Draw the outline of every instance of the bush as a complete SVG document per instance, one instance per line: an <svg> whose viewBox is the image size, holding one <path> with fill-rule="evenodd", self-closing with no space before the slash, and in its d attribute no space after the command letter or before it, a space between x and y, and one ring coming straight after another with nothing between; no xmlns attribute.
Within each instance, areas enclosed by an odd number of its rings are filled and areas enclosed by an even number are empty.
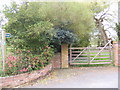
<svg viewBox="0 0 120 90"><path fill-rule="evenodd" d="M119 41L120 39L120 23L118 24L116 24L117 32L118 36Z"/></svg>
<svg viewBox="0 0 120 90"><path fill-rule="evenodd" d="M90 38L89 40L90 36L91 35L87 34L83 36L77 38L76 42L71 45L74 47L86 47L90 45Z"/></svg>
<svg viewBox="0 0 120 90"><path fill-rule="evenodd" d="M67 30L58 29L57 31L56 29L56 33L53 37L53 42L57 44L61 44L59 45L64 44L71 44L75 42L77 38L76 35L71 32Z"/></svg>
<svg viewBox="0 0 120 90"><path fill-rule="evenodd" d="M34 70L38 70L42 68L43 68L50 63L50 60L53 55L53 49L51 47L47 46L42 50L44 51L39 54L40 55L32 54L30 50L24 51L26 50L17 50L15 55L11 54L7 57L5 68L5 75L14 75L22 73L29 72Z"/></svg>

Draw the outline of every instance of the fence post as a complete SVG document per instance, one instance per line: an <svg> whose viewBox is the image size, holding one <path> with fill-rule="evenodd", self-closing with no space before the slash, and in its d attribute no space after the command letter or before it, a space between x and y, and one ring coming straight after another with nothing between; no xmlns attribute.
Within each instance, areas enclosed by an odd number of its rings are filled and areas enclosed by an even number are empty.
<svg viewBox="0 0 120 90"><path fill-rule="evenodd" d="M117 66L118 66L118 42L114 41L113 44L113 48L114 60L114 65Z"/></svg>
<svg viewBox="0 0 120 90"><path fill-rule="evenodd" d="M72 60L72 50L70 46L70 63L68 64L71 64Z"/></svg>
<svg viewBox="0 0 120 90"><path fill-rule="evenodd" d="M62 44L61 47L61 68L68 68L68 44Z"/></svg>
<svg viewBox="0 0 120 90"><path fill-rule="evenodd" d="M109 54L110 60L112 60L111 49L111 41L109 44Z"/></svg>
<svg viewBox="0 0 120 90"><path fill-rule="evenodd" d="M88 49L88 54L87 52L88 58L88 64L90 64L90 59L91 61L90 54L90 47L86 48Z"/></svg>
<svg viewBox="0 0 120 90"><path fill-rule="evenodd" d="M5 63L6 51L6 43L5 30L2 30L2 45L1 43L2 51L2 70L4 73L5 69Z"/></svg>

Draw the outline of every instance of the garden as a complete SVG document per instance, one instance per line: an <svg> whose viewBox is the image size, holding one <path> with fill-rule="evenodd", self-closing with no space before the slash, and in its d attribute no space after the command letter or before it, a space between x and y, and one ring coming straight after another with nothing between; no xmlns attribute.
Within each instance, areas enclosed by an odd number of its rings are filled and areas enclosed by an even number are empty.
<svg viewBox="0 0 120 90"><path fill-rule="evenodd" d="M54 55L55 53L60 52L61 52L61 45L64 44L69 44L69 48L71 44L74 46L78 47L78 46L82 47L86 47L91 45L91 38L93 38L93 33L95 32L100 33L99 28L101 29L99 25L98 24L96 15L102 11L109 6L105 2L101 3L95 2L86 3L82 2L80 3L74 2L76 3L60 2L53 3L51 2L38 2L40 3L34 2L23 2L22 5L16 4L14 1L9 7L5 5L3 12L5 16L8 21L3 28L4 29L5 29L7 33L11 33L11 37L6 39L7 45L7 55L5 63L5 70L4 72L0 72L0 76L4 77L5 76L17 75L18 74L29 72L42 69L49 64L51 59ZM100 36L99 34L95 40L98 41L95 43L99 46L104 45L108 38L105 38L106 34L102 32ZM1 56L0 54L0 58L1 60ZM2 68L0 65L0 69Z"/></svg>

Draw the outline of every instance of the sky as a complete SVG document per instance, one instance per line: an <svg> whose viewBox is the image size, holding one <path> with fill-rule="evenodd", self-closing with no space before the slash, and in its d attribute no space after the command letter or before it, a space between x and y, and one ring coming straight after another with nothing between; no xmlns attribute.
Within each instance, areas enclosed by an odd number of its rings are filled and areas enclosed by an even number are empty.
<svg viewBox="0 0 120 90"><path fill-rule="evenodd" d="M118 4L116 0L112 1L111 0L108 0L110 2L111 1L110 10L109 10L110 13L113 14L114 17L111 18L113 20L111 22L107 23L107 22L104 22L104 24L106 24L105 28L108 28L110 24L112 26L115 27L115 23L117 23L118 22ZM12 1L15 1L16 3L20 4L22 1L56 1L56 0L0 0L0 12L3 9L3 5L5 5L6 4L7 6L10 6L10 5ZM111 35L112 37L116 37L117 34L116 33L112 28L109 28L109 32L107 32L109 34L111 33ZM84 1L84 2L94 1L94 0L57 0L57 1L67 1L67 2L70 2L70 1ZM6 23L7 21L4 22L3 24ZM101 0L98 0L98 1L101 1ZM2 14L0 14L1 16ZM109 32L111 32L109 33Z"/></svg>

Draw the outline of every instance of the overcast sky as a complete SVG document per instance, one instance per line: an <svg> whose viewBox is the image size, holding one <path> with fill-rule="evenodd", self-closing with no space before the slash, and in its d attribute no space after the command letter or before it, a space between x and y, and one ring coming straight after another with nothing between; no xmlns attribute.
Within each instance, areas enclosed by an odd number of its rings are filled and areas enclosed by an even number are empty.
<svg viewBox="0 0 120 90"><path fill-rule="evenodd" d="M110 5L110 13L113 14L114 17L113 18L112 22L108 23L111 24L113 27L115 24L113 24L118 22L118 4L117 4L117 1L114 0L114 1L112 1L111 5ZM5 5L5 4L7 5L10 6L11 2L15 1L16 3L20 4L22 1L56 1L56 0L0 0L0 12L3 9L3 5ZM91 1L91 0L57 0L57 1L86 1L86 2ZM115 31L113 29L109 29L109 31L110 31L112 36L116 36L116 34ZM111 1L111 0L108 0L108 1ZM106 24L106 22L104 22ZM2 15L0 14L0 15ZM106 27L107 28L107 26ZM93 1L93 0L92 0ZM108 25L109 26L109 25Z"/></svg>

